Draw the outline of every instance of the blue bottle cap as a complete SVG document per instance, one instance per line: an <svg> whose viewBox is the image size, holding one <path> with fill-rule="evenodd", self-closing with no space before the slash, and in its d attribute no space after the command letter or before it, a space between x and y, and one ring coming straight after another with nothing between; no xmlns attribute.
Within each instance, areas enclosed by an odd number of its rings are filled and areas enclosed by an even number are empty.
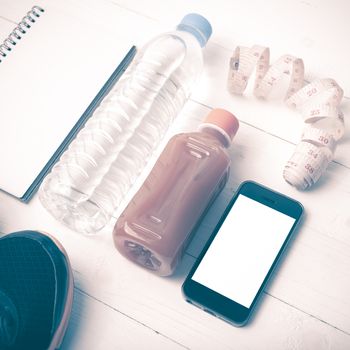
<svg viewBox="0 0 350 350"><path fill-rule="evenodd" d="M195 13L191 13L186 15L178 25L176 30L186 31L194 35L202 47L205 46L212 33L212 28L208 20L204 17L200 15Z"/></svg>

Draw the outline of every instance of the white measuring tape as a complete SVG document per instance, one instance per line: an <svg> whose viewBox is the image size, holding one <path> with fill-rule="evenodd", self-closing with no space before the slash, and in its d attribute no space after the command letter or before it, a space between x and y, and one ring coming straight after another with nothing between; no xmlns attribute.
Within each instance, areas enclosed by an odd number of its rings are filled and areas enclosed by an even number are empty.
<svg viewBox="0 0 350 350"><path fill-rule="evenodd" d="M261 98L267 98L275 84L284 76L289 76L289 84L285 97L285 102L288 107L295 108L302 114L305 125L300 142L297 146L294 153L285 166L283 173L284 179L289 183L299 189L304 190L316 182L332 160L336 147L336 143L344 135L344 118L339 106L344 92L333 79L319 79L304 86L304 65L302 59L289 55L281 56L271 67L269 62L270 58L269 48L256 45L251 48L239 46L235 50L230 62L228 78L228 90L234 94L242 94L246 88L249 79L255 69L254 96Z"/></svg>

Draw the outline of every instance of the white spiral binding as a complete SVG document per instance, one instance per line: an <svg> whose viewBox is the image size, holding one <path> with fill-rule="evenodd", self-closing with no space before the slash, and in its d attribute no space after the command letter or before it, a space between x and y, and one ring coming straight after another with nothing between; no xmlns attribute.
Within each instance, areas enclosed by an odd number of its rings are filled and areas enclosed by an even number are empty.
<svg viewBox="0 0 350 350"><path fill-rule="evenodd" d="M269 61L269 48L255 45L251 48L243 47L237 47L231 59L228 77L228 90L234 94L242 94L246 87L249 79L255 68L256 74L254 89L254 95L261 98L266 98L277 81L284 75L289 76L289 85L285 97L285 102L287 106L294 108L301 112L306 125L301 137L301 141L297 146L294 153L284 168L283 176L287 182L299 189L303 190L313 185L319 178L333 158L337 141L343 136L345 128L343 115L339 108L340 103L343 96L343 91L333 79L319 79L304 86L304 65L302 59L287 55L283 56L270 66Z"/></svg>
<svg viewBox="0 0 350 350"><path fill-rule="evenodd" d="M27 13L17 25L3 42L0 46L0 63L8 54L27 31L36 21L41 15L44 11L44 9L38 6L33 6L31 10L27 12Z"/></svg>

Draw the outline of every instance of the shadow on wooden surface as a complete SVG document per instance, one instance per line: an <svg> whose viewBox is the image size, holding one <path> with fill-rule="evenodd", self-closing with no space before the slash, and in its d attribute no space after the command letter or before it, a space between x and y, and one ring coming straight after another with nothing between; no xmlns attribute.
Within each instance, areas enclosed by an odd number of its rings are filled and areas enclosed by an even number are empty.
<svg viewBox="0 0 350 350"><path fill-rule="evenodd" d="M76 341L81 337L80 333L84 331L84 319L83 315L84 313L84 309L86 305L86 296L78 289L74 287L74 293L73 306L71 315L68 326L67 331L63 340L62 347L64 349L78 349Z"/></svg>

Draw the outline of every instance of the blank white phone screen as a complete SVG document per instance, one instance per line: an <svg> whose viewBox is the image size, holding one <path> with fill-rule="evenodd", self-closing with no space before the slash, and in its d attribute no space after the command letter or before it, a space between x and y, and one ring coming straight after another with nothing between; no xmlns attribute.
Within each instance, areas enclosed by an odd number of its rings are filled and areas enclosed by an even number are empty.
<svg viewBox="0 0 350 350"><path fill-rule="evenodd" d="M287 215L240 194L230 211L216 236L191 279L248 308L250 307L262 283L295 221L293 217Z"/></svg>

